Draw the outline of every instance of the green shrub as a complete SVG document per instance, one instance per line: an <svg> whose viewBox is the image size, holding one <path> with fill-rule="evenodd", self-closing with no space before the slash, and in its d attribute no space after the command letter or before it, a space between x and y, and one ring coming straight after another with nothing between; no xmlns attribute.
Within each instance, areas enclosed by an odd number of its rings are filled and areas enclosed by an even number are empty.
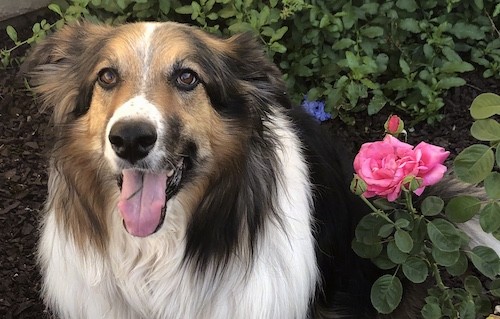
<svg viewBox="0 0 500 319"><path fill-rule="evenodd" d="M64 22L82 18L114 24L140 20L173 20L195 24L211 32L227 35L245 31L253 31L267 48L270 56L282 70L295 103L300 102L306 94L309 100L320 99L326 101L326 111L348 123L354 123L352 112L365 111L373 115L386 106L408 113L415 122L425 120L431 123L441 119L440 109L444 106L443 97L450 88L462 86L466 82L460 75L479 66L485 77L500 76L500 34L494 22L500 13L500 5L494 0L439 1L435 0L403 0L391 1L369 0L349 1L311 0L105 0L61 0L48 6L61 17L52 26L43 21L33 31L33 37L20 42L11 27L7 30L16 47L0 51L1 63L6 66L13 62L9 54L20 45L40 41L50 29L61 27Z"/></svg>

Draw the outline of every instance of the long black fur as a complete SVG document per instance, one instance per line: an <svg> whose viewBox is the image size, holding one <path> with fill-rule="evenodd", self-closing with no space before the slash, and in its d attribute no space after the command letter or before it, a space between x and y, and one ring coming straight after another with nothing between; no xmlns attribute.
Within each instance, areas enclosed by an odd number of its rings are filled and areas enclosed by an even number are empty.
<svg viewBox="0 0 500 319"><path fill-rule="evenodd" d="M214 107L225 117L238 122L239 127L250 127L251 131L245 156L234 161L227 169L227 173L213 180L208 192L199 207L188 230L187 254L189 258L195 258L197 265L202 266L213 260L218 265L225 265L242 239L242 233L249 233L248 250L253 251L268 214L272 211L278 219L280 213L272 210L279 175L273 169L276 165L275 154L269 150L274 148L275 137L265 126L269 113L269 106L278 106L289 110L288 114L302 142L311 174L311 180L314 187L315 233L317 244L316 253L323 283L317 292L316 301L322 309L336 309L356 318L374 316L369 297L370 288L377 272L371 263L355 255L351 248L355 227L360 218L367 213L367 206L349 191L349 183L353 176L352 161L341 145L336 145L331 136L323 131L315 120L299 108L292 108L279 72L273 64L268 61L260 47L249 34L239 36L236 54L213 60L217 55L200 40L195 40L196 46L203 49L197 52L196 59L211 76L203 82Z"/></svg>

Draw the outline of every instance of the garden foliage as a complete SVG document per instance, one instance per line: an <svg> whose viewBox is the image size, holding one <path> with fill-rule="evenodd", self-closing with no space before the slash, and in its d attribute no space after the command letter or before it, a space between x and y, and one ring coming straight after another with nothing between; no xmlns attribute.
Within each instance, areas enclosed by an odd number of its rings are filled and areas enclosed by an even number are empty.
<svg viewBox="0 0 500 319"><path fill-rule="evenodd" d="M471 135L484 144L475 144L462 151L454 160L453 166L456 177L464 183L475 185L481 183L485 193L481 195L467 194L454 197L446 203L441 197L429 196L423 199L419 208L414 205L411 193L417 193L425 183L425 177L420 170L413 170L407 177L406 172L408 165L416 166L414 158L406 155L397 160L405 161L403 174L395 173L402 181L401 190L396 189L402 197L394 199L392 191L383 180L374 176L363 174L367 164L377 165L376 159L366 156L386 156L370 152L368 148L384 144L380 142L363 144L354 166L359 175L353 181L351 187L374 211L362 219L356 229L352 246L355 252L362 257L371 259L374 264L388 272L375 282L372 288L371 299L374 306L380 313L390 313L399 305L403 294L403 287L400 278L404 278L416 284L424 283L431 276L437 285L429 289L421 314L424 319L443 318L475 318L488 315L492 311L491 296L500 297L500 259L496 252L489 247L479 246L472 248L468 245L470 238L455 225L477 218L482 229L500 241L500 124L495 118L500 112L500 96L488 93L477 97L470 108L471 114L475 121L471 128ZM418 162L427 170L427 161L436 161L442 152L436 148L433 155L422 155ZM448 277L453 277L462 282L462 287L447 287L444 273ZM470 269L473 265L486 279L482 282ZM376 195L382 196L370 203L365 197ZM399 142L392 142L399 149L406 146ZM391 165L386 160L383 165Z"/></svg>
<svg viewBox="0 0 500 319"><path fill-rule="evenodd" d="M353 112L363 111L373 115L385 107L408 114L414 121L436 122L441 118L440 110L447 90L464 85L463 74L476 69L482 71L484 77L500 76L500 32L496 23L500 14L499 0L396 0L392 1L370 0L268 0L56 0L48 6L58 17L33 24L31 38L20 39L15 29L9 26L6 30L14 46L0 50L1 64L6 68L15 60L12 53L21 46L36 43L52 31L71 21L83 18L113 24L145 20L172 20L197 25L212 33L226 36L240 32L253 32L267 49L269 55L281 69L292 97L298 105L306 95L312 102L304 101L303 106L320 120L338 117L348 123L353 123ZM500 261L494 251L486 247L467 248L468 237L452 223L462 223L476 216L484 231L500 238L500 125L496 119L500 113L500 97L491 93L477 97L470 111L475 120L470 133L483 144L472 145L455 158L454 170L459 178L468 183L484 185L487 198L480 199L473 196L456 197L446 204L438 197L426 197L417 211L407 193L421 186L418 181L409 180L405 198L394 202L375 200L374 212L363 219L357 228L353 248L362 257L370 258L375 264L389 273L378 280L373 287L372 301L378 312L389 313L399 304L402 294L401 276L415 283L422 283L431 275L438 285L430 290L421 314L425 318L473 318L492 310L488 295L500 296ZM463 279L463 288L448 288L440 277L443 271ZM486 288L476 276L466 272L471 262L488 280Z"/></svg>
<svg viewBox="0 0 500 319"><path fill-rule="evenodd" d="M248 31L255 33L283 72L293 98L298 104L306 94L310 100L323 100L327 113L353 124L352 112L365 111L372 115L387 106L405 112L416 121L433 122L441 118L440 109L444 106L443 97L448 89L464 85L463 73L479 68L485 77L498 76L500 72L500 33L495 22L500 15L500 4L495 0L421 0L400 0L392 1L370 0L349 1L313 0L68 0L56 0L48 7L59 15L58 20L51 24L44 20L33 25L33 36L25 40L19 40L15 28L8 27L7 32L16 45L0 52L1 63L6 66L12 61L11 52L19 46L39 41L50 30L61 27L65 22L81 18L114 24L140 20L173 20L195 24L210 32L227 35Z"/></svg>

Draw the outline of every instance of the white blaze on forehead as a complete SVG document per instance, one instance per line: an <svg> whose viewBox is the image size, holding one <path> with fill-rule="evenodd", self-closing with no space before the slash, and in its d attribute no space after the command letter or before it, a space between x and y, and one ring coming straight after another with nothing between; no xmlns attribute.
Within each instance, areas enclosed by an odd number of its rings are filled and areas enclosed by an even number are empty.
<svg viewBox="0 0 500 319"><path fill-rule="evenodd" d="M153 34L158 25L158 23L153 22L149 22L144 24L144 32L138 44L137 50L139 50L139 56L143 57L142 62L143 60L142 69L142 79L140 91L141 93L145 93L145 91L149 74L149 67L152 61L152 44Z"/></svg>
<svg viewBox="0 0 500 319"><path fill-rule="evenodd" d="M162 115L156 106L148 100L141 94L130 99L115 110L106 127L105 144L105 156L108 160L114 169L120 169L119 164L122 160L116 155L109 140L109 134L114 124L120 121L146 121L155 126L158 138L153 148L145 159L152 169L158 169L165 152L163 149L163 142L162 138L164 134L165 127Z"/></svg>

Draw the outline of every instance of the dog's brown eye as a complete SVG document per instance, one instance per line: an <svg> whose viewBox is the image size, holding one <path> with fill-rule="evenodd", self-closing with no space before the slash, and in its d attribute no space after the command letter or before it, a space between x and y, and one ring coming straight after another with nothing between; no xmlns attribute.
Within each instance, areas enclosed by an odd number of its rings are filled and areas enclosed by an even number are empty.
<svg viewBox="0 0 500 319"><path fill-rule="evenodd" d="M98 74L98 81L101 86L106 89L112 88L118 81L118 77L115 69L110 68L106 68L101 70Z"/></svg>
<svg viewBox="0 0 500 319"><path fill-rule="evenodd" d="M178 76L176 81L179 87L185 90L190 90L194 88L198 83L199 81L197 76L194 72L189 70L184 70L186 71L182 71Z"/></svg>

